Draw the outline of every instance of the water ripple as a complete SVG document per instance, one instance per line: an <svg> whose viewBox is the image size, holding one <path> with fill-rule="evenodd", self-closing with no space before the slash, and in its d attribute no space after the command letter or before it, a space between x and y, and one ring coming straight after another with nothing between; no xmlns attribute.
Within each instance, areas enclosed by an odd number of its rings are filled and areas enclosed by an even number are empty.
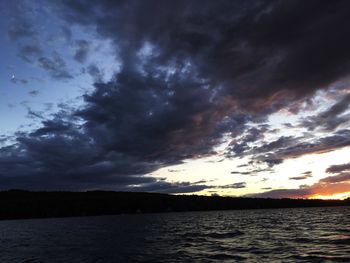
<svg viewBox="0 0 350 263"><path fill-rule="evenodd" d="M50 219L0 221L0 262L186 262L349 262L350 254L350 207L336 207L334 208L315 208L227 211L198 212L159 214L128 215L97 217Z"/></svg>

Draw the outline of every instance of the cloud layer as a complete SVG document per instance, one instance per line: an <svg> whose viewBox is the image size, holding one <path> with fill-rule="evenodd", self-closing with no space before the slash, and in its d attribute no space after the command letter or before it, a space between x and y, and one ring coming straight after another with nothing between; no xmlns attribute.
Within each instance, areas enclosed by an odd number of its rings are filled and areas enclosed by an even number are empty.
<svg viewBox="0 0 350 263"><path fill-rule="evenodd" d="M311 131L319 129L330 133L317 137L283 136L274 141L265 140L265 134L272 131L265 122L270 114L282 109L299 112L302 104L318 91L346 78L350 61L349 1L107 1L74 1L59 1L51 7L61 19L66 39L72 39L72 33L64 26L68 23L89 29L101 39L112 41L116 63L115 77L105 83L96 64L87 66L88 73L95 78L94 91L84 95L84 105L76 109L58 112L51 119L43 120L41 127L29 133L18 133L16 143L0 149L0 180L2 188L59 189L79 190L84 189L143 190L174 192L196 191L212 187L205 184L171 183L146 175L159 168L202 156L215 155L213 148L222 142L225 135L233 140L226 153L227 157L251 156L271 167L289 158L296 158L307 154L322 153L350 145L350 129L336 129L349 119L343 115L348 108L350 95L343 96L333 107L318 115L304 120L302 126ZM65 61L56 51L46 56L42 45L27 45L20 43L19 57L42 68L54 79L65 80L74 78ZM26 21L20 21L9 28L8 35L15 42L23 38L34 37L35 33ZM83 66L92 51L89 39L76 39L74 43L74 59ZM245 181L222 187L235 189L245 187ZM247 127L248 123L258 124L255 128ZM309 188L294 191L309 193Z"/></svg>

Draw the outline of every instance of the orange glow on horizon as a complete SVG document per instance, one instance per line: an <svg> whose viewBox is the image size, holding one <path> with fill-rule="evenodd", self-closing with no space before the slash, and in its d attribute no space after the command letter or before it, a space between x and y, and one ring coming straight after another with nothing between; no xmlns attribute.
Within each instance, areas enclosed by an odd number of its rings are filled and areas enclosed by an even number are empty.
<svg viewBox="0 0 350 263"><path fill-rule="evenodd" d="M326 195L316 194L308 197L308 199L316 199L333 200L331 199L338 200L343 200L349 198L350 198L350 192L344 192L342 193L338 193L331 195Z"/></svg>

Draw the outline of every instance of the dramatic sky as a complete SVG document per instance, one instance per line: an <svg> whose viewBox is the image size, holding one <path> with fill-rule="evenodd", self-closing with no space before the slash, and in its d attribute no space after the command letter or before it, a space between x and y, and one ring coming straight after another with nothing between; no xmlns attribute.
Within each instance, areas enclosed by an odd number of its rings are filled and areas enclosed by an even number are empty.
<svg viewBox="0 0 350 263"><path fill-rule="evenodd" d="M251 0L221 1L177 1L56 0L0 0L0 189L57 190L85 191L98 189L109 190L244 196L308 198L345 198L350 196L350 1L308 0L255 1Z"/></svg>

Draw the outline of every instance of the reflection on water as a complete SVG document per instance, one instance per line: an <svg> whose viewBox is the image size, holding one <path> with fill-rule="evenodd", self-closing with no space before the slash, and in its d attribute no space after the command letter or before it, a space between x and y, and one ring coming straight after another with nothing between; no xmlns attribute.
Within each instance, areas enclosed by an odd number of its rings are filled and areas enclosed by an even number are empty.
<svg viewBox="0 0 350 263"><path fill-rule="evenodd" d="M231 262L247 261L252 262L349 262L350 254L350 207L334 207L332 208L308 208L265 210L220 211L133 215L125 215L97 217L0 221L0 262L220 262L224 261Z"/></svg>

